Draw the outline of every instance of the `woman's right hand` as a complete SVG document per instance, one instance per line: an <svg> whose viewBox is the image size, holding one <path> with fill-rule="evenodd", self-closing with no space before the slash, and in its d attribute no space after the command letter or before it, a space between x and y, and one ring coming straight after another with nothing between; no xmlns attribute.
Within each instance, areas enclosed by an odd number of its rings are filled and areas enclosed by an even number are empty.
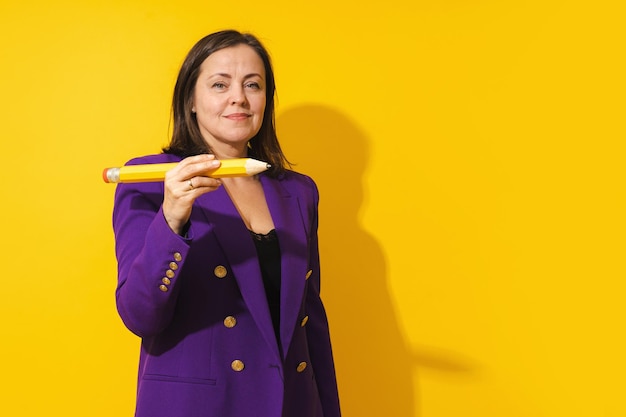
<svg viewBox="0 0 626 417"><path fill-rule="evenodd" d="M221 180L206 176L207 172L214 170L220 166L220 162L212 154L203 154L189 157L184 159L175 167L166 173L164 184L163 214L170 228L176 233L181 234L182 230L189 220L193 203L198 197L204 194L215 190L221 186Z"/></svg>

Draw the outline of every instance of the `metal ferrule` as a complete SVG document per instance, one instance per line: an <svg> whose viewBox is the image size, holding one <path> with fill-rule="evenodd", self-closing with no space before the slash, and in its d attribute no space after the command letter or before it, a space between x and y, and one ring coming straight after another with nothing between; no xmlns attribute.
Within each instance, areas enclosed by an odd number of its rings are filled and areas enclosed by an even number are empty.
<svg viewBox="0 0 626 417"><path fill-rule="evenodd" d="M114 183L115 183L119 182L120 176L120 169L119 167L117 168L109 168L106 173L107 178L109 182Z"/></svg>

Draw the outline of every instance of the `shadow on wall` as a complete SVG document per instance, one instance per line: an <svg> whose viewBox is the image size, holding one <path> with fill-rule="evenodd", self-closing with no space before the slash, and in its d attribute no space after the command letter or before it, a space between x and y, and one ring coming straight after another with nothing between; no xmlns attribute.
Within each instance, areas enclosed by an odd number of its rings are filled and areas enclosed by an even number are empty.
<svg viewBox="0 0 626 417"><path fill-rule="evenodd" d="M385 416L396 417L415 417L417 412L413 375L416 359L409 350L399 328L399 323L394 311L388 290L386 263L380 245L358 224L358 214L363 198L362 176L367 165L369 154L367 137L345 116L332 109L315 105L304 105L282 112L277 119L278 134L284 151L296 170L314 178L320 190L320 215L321 291L329 315L343 415L347 417Z"/></svg>

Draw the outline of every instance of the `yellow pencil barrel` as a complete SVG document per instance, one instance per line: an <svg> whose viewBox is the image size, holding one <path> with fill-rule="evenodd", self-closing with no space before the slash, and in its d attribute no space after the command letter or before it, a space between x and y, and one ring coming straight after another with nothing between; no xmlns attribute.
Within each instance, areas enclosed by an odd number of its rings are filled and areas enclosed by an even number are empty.
<svg viewBox="0 0 626 417"><path fill-rule="evenodd" d="M129 165L105 169L103 173L104 182L111 183L154 182L163 181L166 173L179 163L175 162L173 163L161 163L151 164ZM208 171L203 175L218 178L255 175L270 168L270 164L250 158L234 158L228 159L220 160L221 165L214 170Z"/></svg>

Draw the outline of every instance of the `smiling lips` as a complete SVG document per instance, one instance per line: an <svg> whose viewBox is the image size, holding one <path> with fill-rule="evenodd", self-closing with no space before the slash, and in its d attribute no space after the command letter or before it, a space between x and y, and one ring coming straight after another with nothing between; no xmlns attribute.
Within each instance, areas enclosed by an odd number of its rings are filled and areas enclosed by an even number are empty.
<svg viewBox="0 0 626 417"><path fill-rule="evenodd" d="M252 115L250 115L246 113L234 113L226 116L224 116L228 119L236 121L245 120L251 116Z"/></svg>

